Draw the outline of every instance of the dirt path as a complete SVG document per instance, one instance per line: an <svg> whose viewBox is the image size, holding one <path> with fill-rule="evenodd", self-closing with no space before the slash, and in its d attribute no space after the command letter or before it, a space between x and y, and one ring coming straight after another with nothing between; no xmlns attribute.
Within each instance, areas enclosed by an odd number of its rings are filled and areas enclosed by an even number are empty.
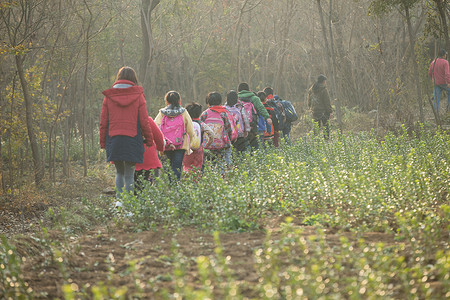
<svg viewBox="0 0 450 300"><path fill-rule="evenodd" d="M138 286L142 284L140 294L144 300L158 297L164 289L173 291L175 286L175 280L172 276L175 264L173 260L173 244L176 243L178 252L190 266L183 279L186 283L195 287L199 277L196 260L200 256L214 257L216 245L212 234L200 232L194 228L183 228L175 233L164 230L148 231L139 233L121 232L108 232L106 228L99 228L85 234L78 239L68 237L69 242L64 247L71 250L62 255L61 264L57 264L58 258L53 259L47 255L42 255L42 249L31 239L24 241L22 249L26 250L27 261L24 268L25 279L34 290L37 299L63 298L62 287L64 279L78 289L91 287L101 282L107 282L109 286L118 287L126 286L130 292L138 292ZM256 285L258 278L255 271L255 251L263 246L268 233L262 231L220 234L220 239L224 252L224 257L229 257L233 278L239 281L245 281L249 286ZM276 240L280 234L281 217L268 220L266 231L271 231L271 238ZM374 233L364 236L368 241L377 242L393 243L393 237L387 234ZM336 235L331 232L325 235L327 243L333 244L338 243L342 233ZM315 234L316 230L312 227L302 227L304 236ZM240 292L251 298L256 296L252 289ZM52 232L50 239L57 238L58 232ZM133 261L136 261L134 274L132 273Z"/></svg>

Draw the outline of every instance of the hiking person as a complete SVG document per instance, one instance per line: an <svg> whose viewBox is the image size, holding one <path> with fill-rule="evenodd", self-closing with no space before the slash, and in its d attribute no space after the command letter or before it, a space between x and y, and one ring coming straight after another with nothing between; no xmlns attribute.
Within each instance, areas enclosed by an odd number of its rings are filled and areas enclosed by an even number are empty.
<svg viewBox="0 0 450 300"><path fill-rule="evenodd" d="M203 170L204 155L203 142L206 141L205 145L208 146L212 143L213 139L213 132L209 126L199 119L202 113L202 105L198 103L193 102L185 107L189 114L193 122L194 130L200 142L199 145L201 146L197 149L193 150L191 154L185 155L183 161L183 171L187 172L191 171L198 172ZM204 139L204 135L207 137Z"/></svg>
<svg viewBox="0 0 450 300"><path fill-rule="evenodd" d="M186 109L181 106L181 98L179 93L175 91L168 91L165 96L166 107L161 109L155 119L155 122L160 128L165 137L165 146L164 153L170 161L171 170L175 175L177 180L180 180L181 176L183 159L186 153L190 155L191 148L198 149L199 145L199 141L194 131L192 120ZM173 182L172 177L170 177L171 182Z"/></svg>
<svg viewBox="0 0 450 300"><path fill-rule="evenodd" d="M325 75L319 75L316 82L311 87L308 92L308 97L307 102L308 106L312 111L314 123L315 122L318 124L319 128L324 127L326 131L325 138L328 139L330 134L329 124L328 120L329 120L332 112L332 108L330 103L330 99L328 91L326 84L327 79Z"/></svg>
<svg viewBox="0 0 450 300"><path fill-rule="evenodd" d="M159 171L162 167L161 161L158 156L158 151L164 151L165 142L164 140L164 136L159 128L151 117L148 117L149 124L152 131L155 144L150 147L145 146L144 159L144 163L137 163L135 170L134 179L135 191L142 191L144 186L144 182L148 182L153 183L155 178L159 176Z"/></svg>
<svg viewBox="0 0 450 300"><path fill-rule="evenodd" d="M269 125L272 125L272 121L267 111L257 95L253 92L251 92L248 83L243 82L238 85L238 98L243 104L246 110L251 116L250 120L251 122L251 130L247 137L247 142L250 148L251 149L255 150L259 148L257 123L258 121L258 114L261 115L264 120L266 120Z"/></svg>
<svg viewBox="0 0 450 300"><path fill-rule="evenodd" d="M265 104L263 103L267 110L268 106L273 108L274 116L271 115L272 119L272 123L274 123L274 130L273 139L272 139L274 147L279 147L279 143L280 129L282 129L282 124L284 124L285 118L284 114L284 110L282 104L274 98L274 92L272 88L271 87L267 87L263 90L266 95L266 102Z"/></svg>
<svg viewBox="0 0 450 300"><path fill-rule="evenodd" d="M273 141L274 137L275 130L278 128L278 120L276 116L274 108L270 106L267 102L267 100L266 93L263 91L259 91L257 94L269 114L271 119L272 119L272 125L266 124L265 125L265 129L261 138L262 144L264 149L266 144L270 145L274 145Z"/></svg>
<svg viewBox="0 0 450 300"><path fill-rule="evenodd" d="M441 49L438 54L438 58L431 62L428 73L429 77L433 78L434 84L435 95L434 108L436 112L439 110L440 102L441 95L444 90L447 94L447 104L446 111L448 112L450 109L450 78L449 63L447 59L447 52L445 49Z"/></svg>
<svg viewBox="0 0 450 300"><path fill-rule="evenodd" d="M231 143L233 139L233 127L231 119L232 117L225 107L221 105L222 101L222 97L220 93L216 92L211 92L206 96L206 101L208 108L201 115L200 119L212 129L213 133L213 141L208 144L204 141L204 148L209 149L212 155L212 159L213 163L218 163L222 173L224 173L223 163L224 164L231 168L232 162L232 154Z"/></svg>
<svg viewBox="0 0 450 300"><path fill-rule="evenodd" d="M251 129L250 123L249 116L242 103L238 99L238 92L232 90L227 93L226 98L226 104L225 106L230 113L234 117L238 132L238 136L236 140L232 142L232 146L237 151L242 153L247 150L246 138Z"/></svg>
<svg viewBox="0 0 450 300"><path fill-rule="evenodd" d="M136 163L144 163L144 142L148 147L152 147L154 143L152 131L148 119L148 115L145 98L142 87L138 85L137 76L133 68L126 66L119 69L115 82L111 88L103 91L104 98L102 108L100 122L100 147L106 150L107 162L113 162L116 169L115 187L116 189L116 198L120 200L122 192L132 192L134 188L134 176ZM118 200L115 206L121 206L121 202Z"/></svg>

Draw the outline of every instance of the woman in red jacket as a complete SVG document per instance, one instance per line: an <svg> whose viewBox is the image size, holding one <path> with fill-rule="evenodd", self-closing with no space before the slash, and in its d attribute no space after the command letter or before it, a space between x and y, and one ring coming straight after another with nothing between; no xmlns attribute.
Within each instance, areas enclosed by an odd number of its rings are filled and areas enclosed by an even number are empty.
<svg viewBox="0 0 450 300"><path fill-rule="evenodd" d="M108 162L114 162L116 169L116 177L115 182L117 198L121 198L121 194L124 190L132 193L134 184L134 175L136 163L143 163L144 159L144 143L150 148L153 144L153 135L149 123L145 99L142 87L137 85L138 81L135 71L129 67L123 67L118 71L116 81L112 88L103 91L104 97L101 114L100 127L100 145L102 149L106 149L107 159ZM121 206L121 203L116 203L116 206Z"/></svg>

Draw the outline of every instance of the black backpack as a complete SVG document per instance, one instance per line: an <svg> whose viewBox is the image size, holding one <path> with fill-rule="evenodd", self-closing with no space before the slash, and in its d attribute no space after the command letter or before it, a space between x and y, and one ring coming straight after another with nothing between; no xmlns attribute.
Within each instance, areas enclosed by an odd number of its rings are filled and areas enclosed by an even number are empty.
<svg viewBox="0 0 450 300"><path fill-rule="evenodd" d="M280 100L276 100L275 99L267 101L267 104L274 109L275 115L278 121L279 126L279 130L282 130L286 121L286 116L285 114L283 105L282 105Z"/></svg>
<svg viewBox="0 0 450 300"><path fill-rule="evenodd" d="M294 122L298 120L298 116L291 102L287 100L282 100L280 101L284 109L286 118L286 122L290 122L288 123Z"/></svg>

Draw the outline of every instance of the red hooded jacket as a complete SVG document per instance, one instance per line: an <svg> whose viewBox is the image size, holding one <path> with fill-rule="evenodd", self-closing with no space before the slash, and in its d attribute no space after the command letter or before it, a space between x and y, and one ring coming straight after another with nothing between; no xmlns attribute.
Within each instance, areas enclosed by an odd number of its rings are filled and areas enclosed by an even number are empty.
<svg viewBox="0 0 450 300"><path fill-rule="evenodd" d="M137 135L138 116L142 134L145 140L146 146L153 146L153 135L149 124L145 98L142 87L136 85L132 82L127 80L119 80L114 84L128 84L133 86L125 88L111 88L102 92L105 96L102 107L100 125L100 145L103 150L106 146L106 135L113 136L122 135L132 137Z"/></svg>
<svg viewBox="0 0 450 300"><path fill-rule="evenodd" d="M162 167L161 161L159 159L158 155L158 151L164 151L165 142L163 133L162 133L157 125L151 117L149 117L149 122L154 138L155 144L150 147L146 147L144 154L144 163L140 164L136 164L136 171L143 170L157 169Z"/></svg>

